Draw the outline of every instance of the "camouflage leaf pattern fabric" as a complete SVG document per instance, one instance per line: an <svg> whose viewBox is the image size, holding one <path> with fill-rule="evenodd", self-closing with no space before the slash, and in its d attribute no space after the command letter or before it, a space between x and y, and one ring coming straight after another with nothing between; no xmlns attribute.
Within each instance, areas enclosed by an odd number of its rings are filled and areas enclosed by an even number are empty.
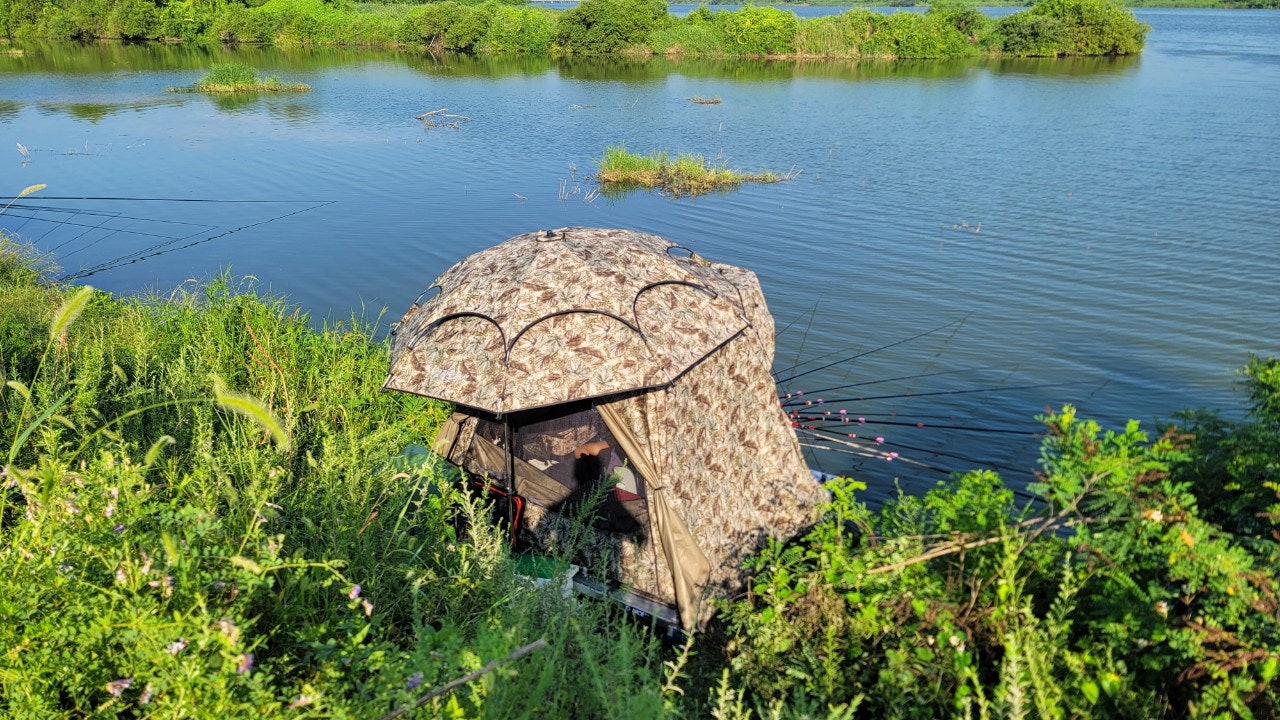
<svg viewBox="0 0 1280 720"><path fill-rule="evenodd" d="M735 287L700 258L657 236L623 230L570 228L517 236L456 263L431 285L440 292L424 304L411 308L399 324L393 343L391 370L384 387L433 397L499 414L640 389L664 386L746 327L749 322Z"/></svg>

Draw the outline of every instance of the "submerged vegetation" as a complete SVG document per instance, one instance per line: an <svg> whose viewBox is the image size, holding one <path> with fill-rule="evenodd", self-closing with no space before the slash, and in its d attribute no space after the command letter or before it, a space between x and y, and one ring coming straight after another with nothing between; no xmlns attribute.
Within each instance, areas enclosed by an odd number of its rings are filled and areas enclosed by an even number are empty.
<svg viewBox="0 0 1280 720"><path fill-rule="evenodd" d="M675 196L699 195L720 189L731 189L745 182L773 183L791 178L768 171L749 173L731 169L725 166L708 164L704 156L684 153L672 160L666 152L658 152L646 156L630 152L620 146L609 146L601 159L597 177L604 189L640 187L652 189L656 188Z"/></svg>
<svg viewBox="0 0 1280 720"><path fill-rule="evenodd" d="M944 0L933 3L926 13L900 12L886 14L860 8L837 15L804 19L785 9L749 6L734 10L713 10L704 6L684 17L671 16L662 0L586 0L566 11L488 0L477 2L446 0L422 4L356 5L346 0L268 0L264 2L163 0L13 0L0 15L0 36L16 39L122 39L414 47L470 53L580 55L610 54L729 57L888 59L956 58L974 56L1030 56L1125 55L1141 52L1148 27L1111 0L1039 0L1029 8L997 20L960 1Z"/></svg>
<svg viewBox="0 0 1280 720"><path fill-rule="evenodd" d="M1193 411L1153 439L1137 425L1106 431L1068 407L1048 415L1035 501L1024 505L991 471L973 471L874 511L859 500L860 483L837 479L824 518L800 539L764 547L749 565L754 577L746 594L720 604L716 621L684 647L663 646L643 624L607 605L522 583L501 533L481 521L485 509L455 489L450 469L399 454L410 443L427 443L449 409L425 398L379 391L389 356L372 323L358 317L316 328L305 314L224 275L163 297L127 298L49 283L50 263L29 247L0 237L0 716L381 717L422 703L421 717L796 718L808 717L1147 718L1275 717L1280 708L1280 359L1251 358L1242 376L1251 415L1240 423Z"/></svg>
<svg viewBox="0 0 1280 720"><path fill-rule="evenodd" d="M210 93L269 92L305 92L310 90L309 85L298 83L285 83L275 76L260 78L254 69L246 65L235 63L213 64L208 75L188 88L169 88L173 92L186 91Z"/></svg>

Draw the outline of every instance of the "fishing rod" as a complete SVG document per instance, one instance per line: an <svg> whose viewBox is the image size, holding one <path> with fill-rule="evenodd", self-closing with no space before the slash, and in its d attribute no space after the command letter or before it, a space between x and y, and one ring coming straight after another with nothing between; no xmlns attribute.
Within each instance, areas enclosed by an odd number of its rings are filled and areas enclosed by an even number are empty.
<svg viewBox="0 0 1280 720"><path fill-rule="evenodd" d="M114 220L128 220L138 222L161 223L190 226L208 230L215 226L179 221L155 220L97 212L76 212L71 217L82 215L101 215L104 219L97 224L81 223L67 219L57 222L39 238L42 239L60 227L86 228L84 232L55 246L48 248L47 252L54 252L70 243L80 239L93 230L106 230L112 235L121 234L167 240L184 239L197 235L199 231L177 238L172 235L122 228L107 228L104 223ZM18 214L18 218L51 222L45 218Z"/></svg>
<svg viewBox="0 0 1280 720"><path fill-rule="evenodd" d="M1042 383L1029 385L989 388L978 388L963 390L955 390L937 391L843 398L828 400L820 398L816 400L804 400L802 404L798 398L782 402L782 408L795 407L801 405L849 403L876 400L911 398L919 398L952 395L958 395L1002 391L1035 389L1068 386L1068 383Z"/></svg>
<svg viewBox="0 0 1280 720"><path fill-rule="evenodd" d="M93 275L126 264L157 256L175 250L189 248L246 230L264 225L328 205L337 201L324 201L264 220L253 222L174 248L170 246L196 236L197 232L184 237L168 238L167 242L159 243L99 264L62 276L58 281L63 282ZM284 202L282 201L245 201L249 202ZM215 202L235 202L233 201L211 201Z"/></svg>
<svg viewBox="0 0 1280 720"><path fill-rule="evenodd" d="M43 200L105 201L144 202L204 203L213 204L266 204L297 203L315 203L328 204L336 201L306 200L254 199L225 199L191 198L137 197L83 196L60 196L40 195L38 199ZM0 200L16 200L26 196L0 196Z"/></svg>
<svg viewBox="0 0 1280 720"><path fill-rule="evenodd" d="M946 476L952 476L956 470L927 463L914 457L895 452L886 452L875 448L882 446L895 447L907 452L921 453L940 458L946 458L1007 474L1020 474L1028 471L1024 468L1019 468L1000 463L984 461L960 454L918 447L904 443L882 440L873 447L867 445L871 440L860 443L843 438L824 435L809 438L814 441L843 443L847 448L856 448L863 452L854 452L848 449L816 444L812 442L802 444L809 448L868 458L902 462L934 471ZM1005 487L1017 496L1028 499L1034 499L1038 496L1025 490L1006 485ZM815 429L817 433L823 429Z"/></svg>
<svg viewBox="0 0 1280 720"><path fill-rule="evenodd" d="M825 416L814 416L792 415L791 420L801 422L827 422L832 427L855 423L860 426L879 426L910 427L923 429L950 430L969 432L1004 434L1032 437L1038 434L1034 431L1007 428L995 428L940 424L928 424L921 422L874 420L859 422L855 420L844 420L838 421L832 420Z"/></svg>
<svg viewBox="0 0 1280 720"><path fill-rule="evenodd" d="M984 465L1013 472L1021 472L1020 468L1009 467L968 456L937 449L931 449L917 446L895 440L888 439L880 435L859 438L858 433L851 433L833 428L810 425L793 425L793 430L815 433L819 433L842 440L858 440L864 444L873 444L878 447L887 446L915 452L927 453L942 457L947 457L978 465Z"/></svg>
<svg viewBox="0 0 1280 720"><path fill-rule="evenodd" d="M897 381L912 380L988 370L1002 370L1001 368L990 366L981 367L919 373L894 377L862 381L841 385L809 390L797 390L786 393L786 398L803 395L829 392L857 387L880 384Z"/></svg>
<svg viewBox="0 0 1280 720"><path fill-rule="evenodd" d="M786 383L807 375L887 349L898 346L941 331L949 327L961 325L970 315L960 319L920 333L916 335L866 351L854 354L806 371L789 376L790 377L775 380L776 384ZM806 363L801 363L783 371L787 371L795 369Z"/></svg>

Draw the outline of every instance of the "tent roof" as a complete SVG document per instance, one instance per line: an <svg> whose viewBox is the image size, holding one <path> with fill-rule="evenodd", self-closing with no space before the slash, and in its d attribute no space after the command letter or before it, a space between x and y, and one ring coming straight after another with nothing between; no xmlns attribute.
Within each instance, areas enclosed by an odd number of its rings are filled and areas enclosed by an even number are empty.
<svg viewBox="0 0 1280 720"><path fill-rule="evenodd" d="M399 324L393 343L391 369L384 387L438 398L501 415L547 405L667 385L750 325L738 286L723 272L693 253L658 236L626 230L575 227L520 235L468 257L444 272L426 291L439 290L433 298L411 307Z"/></svg>

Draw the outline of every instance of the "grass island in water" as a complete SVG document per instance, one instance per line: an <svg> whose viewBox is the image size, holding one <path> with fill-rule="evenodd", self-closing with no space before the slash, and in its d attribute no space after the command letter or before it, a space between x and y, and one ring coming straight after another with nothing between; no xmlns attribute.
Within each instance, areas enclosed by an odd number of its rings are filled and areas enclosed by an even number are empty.
<svg viewBox="0 0 1280 720"><path fill-rule="evenodd" d="M260 79L254 69L248 66L236 63L213 64L211 71L207 76L191 86L183 88L168 88L172 92L199 92L216 94L223 93L262 92L306 92L311 89L309 85L298 83L285 83L275 76Z"/></svg>
<svg viewBox="0 0 1280 720"><path fill-rule="evenodd" d="M605 149L597 177L603 187L627 188L632 187L656 188L675 196L698 195L721 189L731 189L745 182L774 183L791 178L798 173L782 175L767 170L750 173L710 164L700 155L683 153L673 160L665 151L646 155L633 153L620 146L611 146Z"/></svg>

